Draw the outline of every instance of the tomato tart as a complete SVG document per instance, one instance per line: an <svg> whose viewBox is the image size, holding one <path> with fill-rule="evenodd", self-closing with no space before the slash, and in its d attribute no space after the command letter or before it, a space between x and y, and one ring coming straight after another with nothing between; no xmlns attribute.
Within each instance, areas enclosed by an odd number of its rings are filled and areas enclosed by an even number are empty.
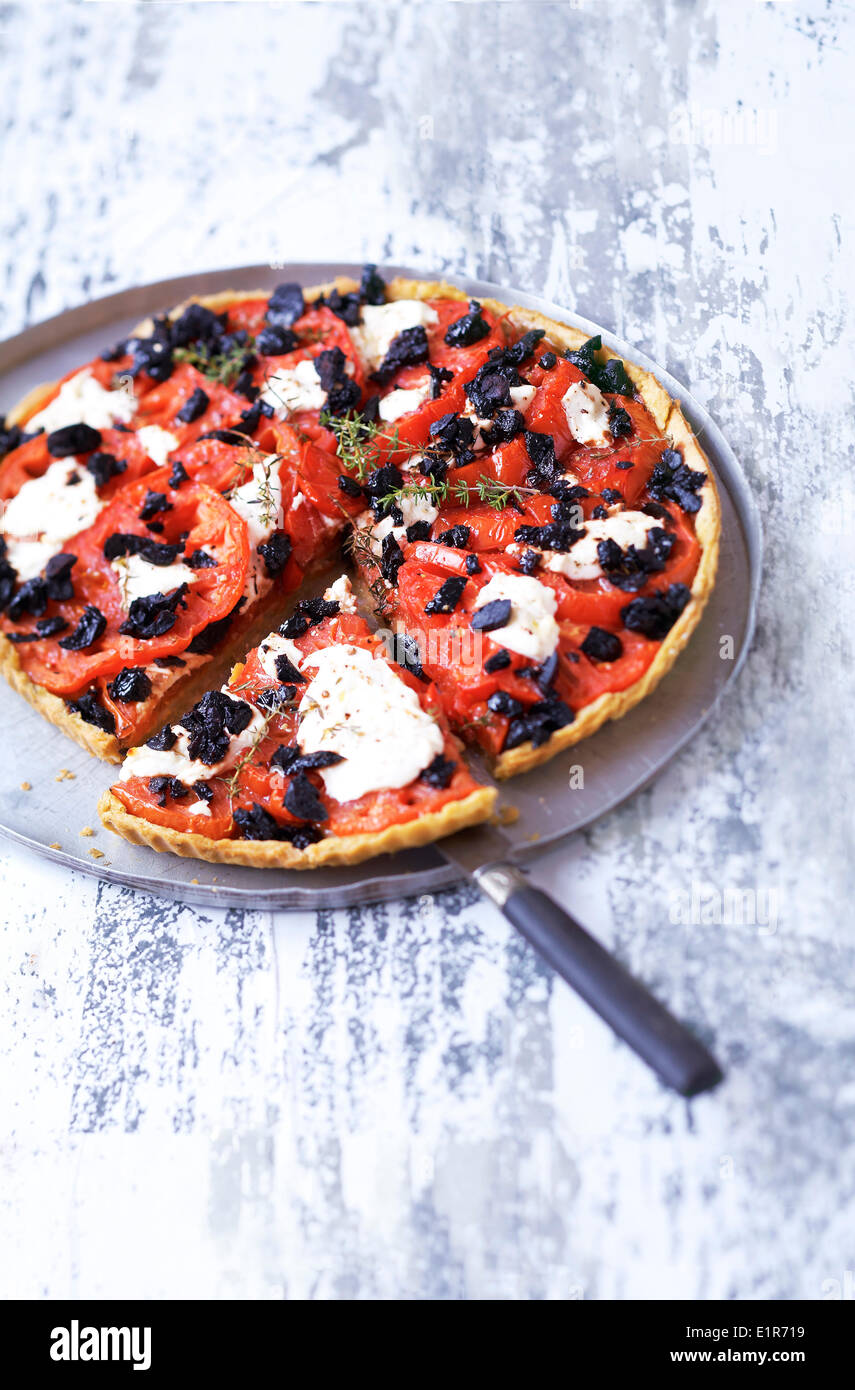
<svg viewBox="0 0 855 1390"><path fill-rule="evenodd" d="M305 762L303 731L314 719L300 696L277 713L252 759L244 764L246 729L258 730L261 652L282 640L340 653L320 662L332 672L348 645L402 683L441 736L482 749L500 779L532 768L625 712L654 689L696 627L715 578L720 526L719 500L707 462L679 406L652 376L566 324L491 299L473 300L446 283L382 278L368 265L360 280L197 298L140 325L128 340L25 399L0 426L0 661L5 677L50 720L102 758L127 763L103 811L113 829L186 854L302 865L363 855L359 835L375 836L378 849L423 841L489 802L460 765L447 789L430 785L418 768L407 783L361 790L353 749L328 768ZM359 601L380 631L372 638L352 602L292 639L287 623L306 614L308 579L339 561L345 548ZM174 762L206 763L189 750L201 700L238 744L239 775L225 752L187 781ZM297 747L297 778L330 814L304 822L277 796L292 783L267 767L277 747ZM247 729L229 728L235 664L250 686ZM210 798L171 794L169 778L180 788L211 782ZM156 748L171 729L179 744ZM144 774L156 752L164 766Z"/></svg>

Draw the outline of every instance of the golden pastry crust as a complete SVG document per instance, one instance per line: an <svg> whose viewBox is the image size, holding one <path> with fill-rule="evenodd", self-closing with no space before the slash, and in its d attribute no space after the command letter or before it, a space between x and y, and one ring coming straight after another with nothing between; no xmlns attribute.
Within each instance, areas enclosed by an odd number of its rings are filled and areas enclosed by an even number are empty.
<svg viewBox="0 0 855 1390"><path fill-rule="evenodd" d="M197 834L164 828L130 814L110 790L104 794L98 804L98 812L105 827L133 843L146 845L160 852L170 852L186 858L265 868L310 869L322 866L351 865L379 855L422 846L488 819L494 812L496 793L493 788L480 788L459 801L449 802L438 811L426 813L413 820L378 831L345 836L332 836L300 850L285 841L218 840Z"/></svg>

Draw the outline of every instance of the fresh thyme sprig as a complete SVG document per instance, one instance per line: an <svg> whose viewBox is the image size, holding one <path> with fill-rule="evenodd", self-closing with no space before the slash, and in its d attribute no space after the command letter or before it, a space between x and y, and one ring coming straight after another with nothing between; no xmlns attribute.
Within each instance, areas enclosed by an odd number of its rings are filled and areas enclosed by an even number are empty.
<svg viewBox="0 0 855 1390"><path fill-rule="evenodd" d="M422 454L424 447L400 439L397 427L388 435L384 427L350 412L336 417L324 409L320 415L320 423L335 434L337 441L337 454L346 469L355 473L360 481L364 480L369 472L379 465L381 449L391 454L403 451L412 454Z"/></svg>
<svg viewBox="0 0 855 1390"><path fill-rule="evenodd" d="M252 355L253 343L250 338L245 343L233 344L224 351L218 350L216 344L212 345L201 340L192 346L175 349L173 355L176 361L188 363L210 379L230 388L246 368L247 361Z"/></svg>
<svg viewBox="0 0 855 1390"><path fill-rule="evenodd" d="M228 780L224 779L229 796L234 796L242 770L253 757L257 751L260 745L267 736L271 723L279 711L273 710L262 716L262 723L251 744L235 766L231 776Z"/></svg>
<svg viewBox="0 0 855 1390"><path fill-rule="evenodd" d="M510 505L522 505L525 496L536 493L537 489L520 485L506 486L487 475L483 475L474 483L451 480L426 483L409 483L386 494L381 500L385 508L398 504L402 498L406 497L443 503L450 500L466 507L470 506L476 498L494 510L500 511Z"/></svg>

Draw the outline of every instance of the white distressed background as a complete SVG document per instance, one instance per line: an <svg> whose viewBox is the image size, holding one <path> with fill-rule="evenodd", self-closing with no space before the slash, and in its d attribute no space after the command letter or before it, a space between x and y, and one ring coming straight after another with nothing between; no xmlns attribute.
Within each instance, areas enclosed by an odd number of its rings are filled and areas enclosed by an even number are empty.
<svg viewBox="0 0 855 1390"><path fill-rule="evenodd" d="M851 692L855 507L852 468L852 8L841 3L590 0L582 4L33 4L0 6L0 218L4 243L0 336L101 293L198 268L265 261L372 258L488 277L550 296L611 327L668 367L709 405L743 459L763 511L768 553L759 632L748 666L714 723L649 791L540 864L539 875L715 1045L730 1073L725 1087L689 1106L664 1093L470 891L361 911L285 916L198 913L70 876L2 843L0 1290L4 1295L391 1298L833 1297L852 1292L855 1257ZM694 883L707 895L743 888L776 905L774 928L669 920Z"/></svg>

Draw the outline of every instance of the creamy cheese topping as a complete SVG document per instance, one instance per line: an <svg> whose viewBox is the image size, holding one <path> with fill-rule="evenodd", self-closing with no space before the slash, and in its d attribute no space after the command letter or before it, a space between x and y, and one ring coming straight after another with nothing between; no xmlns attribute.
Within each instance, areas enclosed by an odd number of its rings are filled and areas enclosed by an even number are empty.
<svg viewBox="0 0 855 1390"><path fill-rule="evenodd" d="M103 387L92 375L90 369L83 369L63 384L57 396L26 424L27 431L42 429L49 433L71 424L84 423L96 429L107 429L117 421L128 423L136 410L136 402L131 391L123 389L110 390Z"/></svg>
<svg viewBox="0 0 855 1390"><path fill-rule="evenodd" d="M298 411L321 410L326 405L327 395L321 384L313 359L304 359L297 363L294 368L282 368L270 375L261 393L261 399L273 406L278 417L283 419Z"/></svg>
<svg viewBox="0 0 855 1390"><path fill-rule="evenodd" d="M370 534L372 551L378 556L382 553L382 540L391 533L399 543L406 539L406 531L409 526L417 522L422 521L432 524L439 514L437 507L430 496L414 496L402 495L398 502L403 518L403 524L396 524L392 516L388 515L375 523L372 512L368 511L361 514L356 523L357 530L367 530Z"/></svg>
<svg viewBox="0 0 855 1390"><path fill-rule="evenodd" d="M612 539L624 550L632 544L638 551L646 546L649 531L661 523L656 519L638 511L625 510L600 520L585 520L585 535L566 553L546 551L544 562L547 568L563 574L570 579L595 579L604 575L596 552L599 542L608 538Z"/></svg>
<svg viewBox="0 0 855 1390"><path fill-rule="evenodd" d="M357 602L348 576L343 574L330 586L326 589L323 595L325 600L338 602L343 613L357 613Z"/></svg>
<svg viewBox="0 0 855 1390"><path fill-rule="evenodd" d="M25 482L19 491L7 504L0 520L0 530L7 539L8 559L23 581L37 576L51 557L61 549L65 541L93 524L101 508L93 476L73 456L53 462L42 476ZM68 482L76 475L78 482Z"/></svg>
<svg viewBox="0 0 855 1390"><path fill-rule="evenodd" d="M495 600L508 599L511 603L511 614L508 624L488 634L501 646L534 660L542 661L553 652L558 642L559 630L555 617L557 602L554 591L533 577L501 573L494 576L479 592L475 605L476 610Z"/></svg>
<svg viewBox="0 0 855 1390"><path fill-rule="evenodd" d="M210 765L188 757L189 734L177 724L172 727L178 738L172 750L158 751L144 744L128 751L120 776L122 782L134 777L172 776L189 785L198 780L206 780L234 766L245 752L250 749L266 727L264 715L256 709L249 724L240 734L232 735L225 757L221 761ZM225 686L222 691L233 699L241 699L240 695Z"/></svg>
<svg viewBox="0 0 855 1390"><path fill-rule="evenodd" d="M135 599L158 593L167 595L184 583L191 585L198 581L200 573L181 563L164 566L154 565L134 554L112 560L111 567L117 576L122 598L122 604L127 612Z"/></svg>
<svg viewBox="0 0 855 1390"><path fill-rule="evenodd" d="M606 448L615 444L609 429L609 405L597 386L590 382L577 381L571 384L562 398L562 403L572 437L580 444L597 448Z"/></svg>
<svg viewBox="0 0 855 1390"><path fill-rule="evenodd" d="M339 644L304 657L304 667L318 669L302 698L299 710L301 721L296 741L304 752L334 751L346 760L320 772L328 794L341 802L352 801L372 791L402 787L412 782L444 747L443 735L435 721L422 709L417 694L396 675L386 661L361 648Z"/></svg>
<svg viewBox="0 0 855 1390"><path fill-rule="evenodd" d="M299 671L303 654L293 641L284 637L276 631L267 636L259 646L259 658L262 668L267 676L274 681L280 680L276 667L276 658L284 654Z"/></svg>
<svg viewBox="0 0 855 1390"><path fill-rule="evenodd" d="M534 399L536 392L536 388L532 385L528 384L524 384L518 387L514 387L510 388L510 394L513 408L514 408L525 414Z"/></svg>
<svg viewBox="0 0 855 1390"><path fill-rule="evenodd" d="M143 427L136 431L137 437L148 456L159 466L163 466L166 462L170 452L178 447L179 441L172 433L155 424Z"/></svg>
<svg viewBox="0 0 855 1390"><path fill-rule="evenodd" d="M229 499L231 505L247 523L251 551L268 538L272 531L281 527L283 519L282 500L282 490L277 455L270 454L254 462L251 477L232 492Z"/></svg>
<svg viewBox="0 0 855 1390"><path fill-rule="evenodd" d="M431 397L432 384L429 380L424 384L409 388L396 388L380 399L378 410L379 418L385 422L393 422L408 413L415 410Z"/></svg>
<svg viewBox="0 0 855 1390"><path fill-rule="evenodd" d="M369 371L375 371L385 357L394 338L407 328L419 326L427 327L438 322L438 314L424 302L415 300L400 300L378 306L366 305L362 307L360 326L349 329L351 338Z"/></svg>

